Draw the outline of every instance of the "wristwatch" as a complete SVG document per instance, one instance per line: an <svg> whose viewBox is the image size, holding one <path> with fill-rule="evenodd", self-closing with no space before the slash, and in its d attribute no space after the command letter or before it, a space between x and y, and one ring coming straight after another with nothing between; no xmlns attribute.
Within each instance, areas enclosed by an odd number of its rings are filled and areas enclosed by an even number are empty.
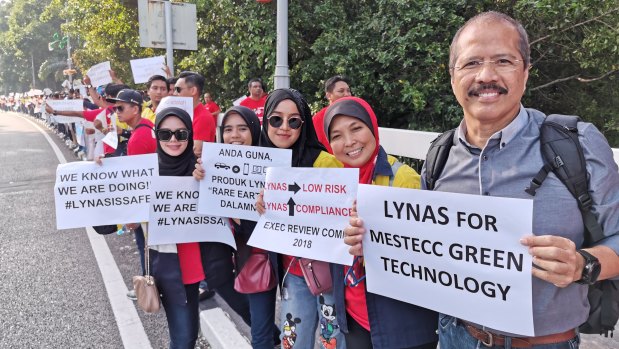
<svg viewBox="0 0 619 349"><path fill-rule="evenodd" d="M594 284L597 280L600 274L601 270L601 265L596 257L592 255L586 251L582 250L577 250L578 253L581 254L584 259L584 265L581 277L582 278L574 282L581 284L590 285Z"/></svg>

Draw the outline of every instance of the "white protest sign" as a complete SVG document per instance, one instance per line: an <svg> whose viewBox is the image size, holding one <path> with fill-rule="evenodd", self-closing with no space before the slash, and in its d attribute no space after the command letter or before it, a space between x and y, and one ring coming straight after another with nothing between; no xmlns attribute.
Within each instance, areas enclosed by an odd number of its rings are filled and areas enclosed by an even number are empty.
<svg viewBox="0 0 619 349"><path fill-rule="evenodd" d="M255 209L256 198L264 184L267 167L291 167L292 150L282 149L212 143L203 143L202 162L207 176L200 182L200 198L198 206L199 213L257 221L259 216Z"/></svg>
<svg viewBox="0 0 619 349"><path fill-rule="evenodd" d="M358 169L308 168L267 168L264 198L266 213L260 217L248 243L249 245L284 254L351 266L353 258L348 252L348 246L343 243L344 235L343 230L348 224L358 185Z"/></svg>
<svg viewBox="0 0 619 349"><path fill-rule="evenodd" d="M55 198L57 229L63 229L122 223L133 223L149 221L150 182L153 176L158 175L158 162L156 153L132 156L102 159L104 165L99 165L93 162L73 162L59 165L56 172Z"/></svg>
<svg viewBox="0 0 619 349"><path fill-rule="evenodd" d="M130 63L135 84L146 83L150 77L154 75L160 75L165 77L166 75L164 68L165 62L164 56L156 56L147 58L130 60Z"/></svg>
<svg viewBox="0 0 619 349"><path fill-rule="evenodd" d="M46 103L55 111L83 111L84 109L82 100L53 100L49 99ZM83 118L63 115L58 115L52 116L57 123L71 123L80 122L84 120Z"/></svg>
<svg viewBox="0 0 619 349"><path fill-rule="evenodd" d="M109 60L104 62L100 63L93 66L88 70L87 74L91 81L91 85L95 87L105 85L112 82L112 78L110 74L111 66Z"/></svg>
<svg viewBox="0 0 619 349"><path fill-rule="evenodd" d="M363 238L367 291L431 309L497 330L522 335L533 336L531 257L526 247L519 243L519 238L532 233L532 200L515 199L417 190L370 185L359 185L357 204L359 216L364 221L366 232Z"/></svg>
<svg viewBox="0 0 619 349"><path fill-rule="evenodd" d="M166 108L171 107L181 108L187 112L193 121L193 112L194 108L193 103L193 98L189 97L169 96L163 98L156 109L156 113Z"/></svg>
<svg viewBox="0 0 619 349"><path fill-rule="evenodd" d="M111 148L116 149L117 149L118 145L118 137L116 132L110 131L109 131L102 140L102 142L103 142L111 147Z"/></svg>
<svg viewBox="0 0 619 349"><path fill-rule="evenodd" d="M224 243L236 249L234 238L228 222L228 218L213 216L202 215L197 212L197 207L199 194L198 189L198 182L192 177L183 177L162 176L153 178L151 190L151 200L149 222L149 233L148 242L153 245L162 244L208 241Z"/></svg>

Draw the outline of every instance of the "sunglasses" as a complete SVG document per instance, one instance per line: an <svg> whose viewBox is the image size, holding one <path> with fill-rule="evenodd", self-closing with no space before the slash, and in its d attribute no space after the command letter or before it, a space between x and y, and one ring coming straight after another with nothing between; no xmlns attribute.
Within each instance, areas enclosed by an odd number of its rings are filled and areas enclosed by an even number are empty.
<svg viewBox="0 0 619 349"><path fill-rule="evenodd" d="M174 90L176 93L180 93L183 89L182 87L176 86L174 89Z"/></svg>
<svg viewBox="0 0 619 349"><path fill-rule="evenodd" d="M267 118L268 122L271 127L278 128L282 126L284 122L284 118L280 116L272 115ZM298 117L292 117L287 119L288 126L292 129L299 129L305 121L302 118Z"/></svg>
<svg viewBox="0 0 619 349"><path fill-rule="evenodd" d="M183 129L178 129L174 131L173 131L169 129L159 129L156 131L157 139L160 141L167 142L171 140L173 134L177 141L182 142L188 141L190 133L191 132L187 129L181 128Z"/></svg>
<svg viewBox="0 0 619 349"><path fill-rule="evenodd" d="M122 106L114 106L113 109L116 113L122 113L124 111L124 107Z"/></svg>

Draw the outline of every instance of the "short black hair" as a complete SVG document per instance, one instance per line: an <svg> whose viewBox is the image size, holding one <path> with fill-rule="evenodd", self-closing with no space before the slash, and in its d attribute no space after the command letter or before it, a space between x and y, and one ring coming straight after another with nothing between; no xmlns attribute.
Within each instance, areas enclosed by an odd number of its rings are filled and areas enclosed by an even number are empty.
<svg viewBox="0 0 619 349"><path fill-rule="evenodd" d="M191 86L192 87L197 87L198 89L198 95L202 95L202 92L204 88L205 82L205 78L200 74L196 72L189 71L185 71L180 73L178 79L185 79L185 83Z"/></svg>
<svg viewBox="0 0 619 349"><path fill-rule="evenodd" d="M146 83L146 88L149 89L154 81L163 81L165 84L166 82L166 87L168 90L170 89L166 78L160 75L154 75L150 77Z"/></svg>
<svg viewBox="0 0 619 349"><path fill-rule="evenodd" d="M259 78L253 78L249 80L248 85L248 89L251 88L252 83L257 82L259 82L261 84L261 88L266 91L264 82Z"/></svg>
<svg viewBox="0 0 619 349"><path fill-rule="evenodd" d="M341 81L344 82L350 86L350 82L348 78L342 75L336 75L326 80L324 84L325 93L330 93L334 90L336 83Z"/></svg>
<svg viewBox="0 0 619 349"><path fill-rule="evenodd" d="M176 82L177 82L178 78L174 77L172 77L167 79L168 89L168 90L173 89Z"/></svg>
<svg viewBox="0 0 619 349"><path fill-rule="evenodd" d="M124 84L117 84L111 83L107 85L106 85L104 89L104 94L112 98L115 98L120 91L124 89L130 89L130 87Z"/></svg>

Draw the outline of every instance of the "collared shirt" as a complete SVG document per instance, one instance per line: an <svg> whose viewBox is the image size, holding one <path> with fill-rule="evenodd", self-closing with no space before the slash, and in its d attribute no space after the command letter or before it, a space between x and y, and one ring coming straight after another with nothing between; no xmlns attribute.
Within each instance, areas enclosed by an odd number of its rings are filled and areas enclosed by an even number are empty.
<svg viewBox="0 0 619 349"><path fill-rule="evenodd" d="M434 186L437 191L519 198L533 200L533 234L563 236L573 241L579 249L584 240L584 224L575 199L555 175L550 173L533 198L524 190L543 165L539 139L539 129L545 115L538 110L521 108L519 114L510 124L490 138L482 150L472 145L465 140L466 126L463 120L454 137L454 143L442 174ZM578 135L585 156L591 194L594 202L593 211L597 216L607 238L600 243L619 253L619 174L611 149L603 135L591 123L579 122ZM560 288L533 276L532 293L534 324L536 336L558 333L577 327L586 320L588 313L587 286L574 283L565 288ZM425 167L422 171L422 185L425 185ZM521 232L525 235L532 232Z"/></svg>
<svg viewBox="0 0 619 349"><path fill-rule="evenodd" d="M152 102L150 101L148 102L144 102L142 106L142 111L141 116L146 119L150 121L154 124L155 124L156 115L154 110L152 108Z"/></svg>

